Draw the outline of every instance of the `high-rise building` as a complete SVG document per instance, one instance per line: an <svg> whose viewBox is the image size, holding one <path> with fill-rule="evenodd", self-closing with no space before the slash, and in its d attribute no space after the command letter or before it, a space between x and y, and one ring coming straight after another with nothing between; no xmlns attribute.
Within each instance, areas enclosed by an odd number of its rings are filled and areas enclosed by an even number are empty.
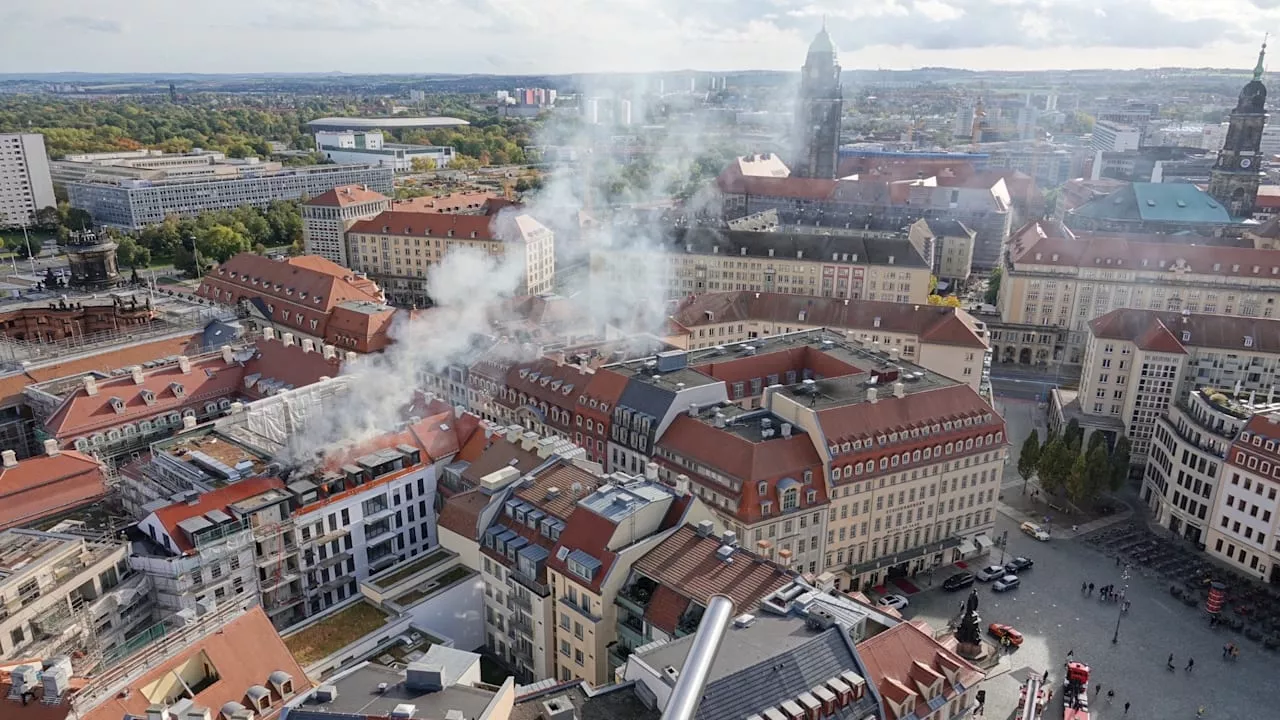
<svg viewBox="0 0 1280 720"><path fill-rule="evenodd" d="M43 135L32 133L0 134L0 227L13 227L34 224L36 211L56 205Z"/></svg>
<svg viewBox="0 0 1280 720"><path fill-rule="evenodd" d="M1138 150L1141 139L1141 130L1136 127L1115 122L1098 120L1095 124L1092 135L1091 146L1095 152L1120 152Z"/></svg>
<svg viewBox="0 0 1280 720"><path fill-rule="evenodd" d="M802 73L795 130L797 147L793 159L793 174L800 177L819 178L835 178L837 168L842 108L841 68L838 62L838 51L824 26L809 47Z"/></svg>
<svg viewBox="0 0 1280 720"><path fill-rule="evenodd" d="M1247 218L1253 213L1262 176L1261 167L1262 156L1261 147L1263 130L1267 120L1266 109L1266 88L1262 81L1266 46L1264 42L1252 78L1241 90L1236 108L1231 113L1226 141L1218 155L1218 160L1211 172L1208 193L1228 209L1233 217Z"/></svg>
<svg viewBox="0 0 1280 720"><path fill-rule="evenodd" d="M358 221L371 218L391 207L391 200L380 193L358 185L348 185L335 188L303 203L301 209L305 255L317 255L343 266L349 266L348 251L346 245L345 232Z"/></svg>

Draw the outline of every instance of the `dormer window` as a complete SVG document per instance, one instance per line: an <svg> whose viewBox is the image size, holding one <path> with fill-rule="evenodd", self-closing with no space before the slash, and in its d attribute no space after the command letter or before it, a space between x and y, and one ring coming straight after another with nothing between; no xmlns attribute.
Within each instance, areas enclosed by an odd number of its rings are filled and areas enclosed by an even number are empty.
<svg viewBox="0 0 1280 720"><path fill-rule="evenodd" d="M114 412L118 414L123 414L125 410L125 404L119 397L111 397L109 402Z"/></svg>
<svg viewBox="0 0 1280 720"><path fill-rule="evenodd" d="M141 397L145 403L149 406L154 405L156 401L155 395L150 389L145 389L140 392Z"/></svg>
<svg viewBox="0 0 1280 720"><path fill-rule="evenodd" d="M185 396L185 389L182 384L178 383L171 383L169 387L175 397L182 400Z"/></svg>

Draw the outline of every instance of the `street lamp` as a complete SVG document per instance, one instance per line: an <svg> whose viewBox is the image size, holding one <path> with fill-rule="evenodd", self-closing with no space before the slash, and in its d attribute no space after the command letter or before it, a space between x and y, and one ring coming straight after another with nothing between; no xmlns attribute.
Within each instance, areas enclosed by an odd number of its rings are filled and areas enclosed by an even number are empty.
<svg viewBox="0 0 1280 720"><path fill-rule="evenodd" d="M1117 616L1117 620L1112 640L1113 644L1118 643L1118 634L1120 627L1121 620L1124 615L1124 603L1128 601L1123 599L1127 593L1128 585L1127 583L1130 578L1129 569L1129 565L1126 563L1121 579L1124 584L1121 593L1121 601Z"/></svg>
<svg viewBox="0 0 1280 720"><path fill-rule="evenodd" d="M1000 563L1003 567L1005 563L1008 535L1008 531L1006 529L996 543L1001 548L1001 558Z"/></svg>

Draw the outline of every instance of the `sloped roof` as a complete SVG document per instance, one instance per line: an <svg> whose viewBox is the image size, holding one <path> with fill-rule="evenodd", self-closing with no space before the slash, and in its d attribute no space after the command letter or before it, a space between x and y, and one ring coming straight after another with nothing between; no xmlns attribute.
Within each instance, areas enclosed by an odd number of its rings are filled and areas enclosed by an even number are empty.
<svg viewBox="0 0 1280 720"><path fill-rule="evenodd" d="M308 200L305 204L311 206L346 207L346 206L389 199L388 197L361 185L345 185L334 188Z"/></svg>
<svg viewBox="0 0 1280 720"><path fill-rule="evenodd" d="M1227 247L1159 242L1138 242L1123 235L1101 236L1083 236L1077 238L1034 237L1028 234L1011 243L1010 256L1017 270L1018 266L1037 265L1070 268L1113 268L1143 272L1183 272L1190 274L1226 277L1280 277L1280 255L1272 250L1241 247Z"/></svg>
<svg viewBox="0 0 1280 720"><path fill-rule="evenodd" d="M180 522L203 515L213 510L225 510L227 506L256 496L273 489L282 489L286 486L279 478L257 477L242 480L201 494L194 503L177 502L158 509L153 512L157 520L167 531L175 546L183 555L195 550L179 526Z"/></svg>
<svg viewBox="0 0 1280 720"><path fill-rule="evenodd" d="M106 494L105 476L97 459L72 450L62 450L56 456L42 455L21 459L15 467L0 467L0 530L24 524L80 506Z"/></svg>
<svg viewBox="0 0 1280 720"><path fill-rule="evenodd" d="M463 191L434 196L424 196L395 201L392 205L393 210L440 213L466 211L482 211L486 209L488 201L500 198L494 192L486 190L471 192Z"/></svg>
<svg viewBox="0 0 1280 720"><path fill-rule="evenodd" d="M482 493L477 488L456 494L450 497L444 502L438 518L438 525L468 539L474 540L478 539L478 522L481 511L488 505L490 498Z"/></svg>
<svg viewBox="0 0 1280 720"><path fill-rule="evenodd" d="M495 238L492 226L493 218L486 216L436 212L424 212L389 210L369 219L356 222L347 232L361 234L385 234L402 236L472 238L489 240Z"/></svg>
<svg viewBox="0 0 1280 720"><path fill-rule="evenodd" d="M760 600L789 582L795 574L779 565L741 549L735 551L729 563L716 556L722 544L717 536L702 537L692 526L684 525L633 563L633 569L683 597L705 606L714 594L724 594L732 599L736 608L744 612L752 610Z"/></svg>
<svg viewBox="0 0 1280 720"><path fill-rule="evenodd" d="M944 420L995 412L970 386L963 384L953 384L910 393L900 398L892 396L882 397L875 403L864 402L819 410L818 417L828 442L835 442L842 438L858 438L871 437L901 429L908 429L931 421L940 422Z"/></svg>
<svg viewBox="0 0 1280 720"><path fill-rule="evenodd" d="M695 328L704 325L746 321L793 322L799 325L849 329L878 329L883 332L916 334L924 341L939 344L985 349L989 343L977 329L976 320L964 310L946 307L860 300L848 301L839 298L744 291L706 293L687 298L670 318L685 328Z"/></svg>
<svg viewBox="0 0 1280 720"><path fill-rule="evenodd" d="M1099 219L1195 224L1230 224L1232 220L1226 209L1216 200L1191 183L1132 183L1104 197L1094 199L1071 212L1081 216Z"/></svg>
<svg viewBox="0 0 1280 720"><path fill-rule="evenodd" d="M376 283L322 257L307 255L277 260L251 253L239 253L206 274L196 293L202 297L215 299L211 289L220 286L225 293L232 292L239 296L270 298L274 302L285 303L298 310L326 315L338 304L348 301L367 301L381 304L385 298Z"/></svg>
<svg viewBox="0 0 1280 720"><path fill-rule="evenodd" d="M273 672L283 671L292 678L293 693L287 700L306 692L312 685L302 667L295 661L261 607L254 607L166 660L155 665L147 672L128 684L129 692L117 692L96 707L82 714L83 720L119 720L126 716L144 717L151 702L141 690L167 674L172 673L191 659L201 654L212 665L217 678L200 690L192 699L194 705L209 708L216 714L226 702L238 702L248 706L245 695L250 686L256 685L271 688L268 679ZM284 705L277 697L272 703L272 709L256 716L264 718L275 717Z"/></svg>
<svg viewBox="0 0 1280 720"><path fill-rule="evenodd" d="M357 344L353 349L359 352L375 352L384 349L392 343L390 332L395 321L408 313L388 306L366 301L344 301L333 308L325 328L325 341L341 348L351 347L345 338L354 339Z"/></svg>
<svg viewBox="0 0 1280 720"><path fill-rule="evenodd" d="M949 650L910 623L902 622L859 643L855 648L881 694L899 704L908 703L907 710L913 714L897 715L886 702L887 720L905 720L917 718L917 701L923 714L928 714L929 708L920 694L917 681L927 682L941 678L943 686L943 696L949 701L965 690L975 686L986 677L981 670ZM953 685L947 678L949 672L956 672L960 687Z"/></svg>
<svg viewBox="0 0 1280 720"><path fill-rule="evenodd" d="M615 523L583 506L576 505L566 519L566 526L561 533L557 546L557 552L553 552L546 562L547 567L586 586L593 592L598 592L602 582L612 568L617 558L617 554L607 548L616 528ZM585 582L575 574L569 572L567 562L559 557L558 548L564 548L571 552L576 551L585 552L600 563L600 567L596 570L590 583Z"/></svg>
<svg viewBox="0 0 1280 720"><path fill-rule="evenodd" d="M810 233L732 230L710 227L673 228L658 243L665 252L677 254L717 254L727 256L774 257L780 262L798 258L843 264L891 265L909 269L930 267L919 251L907 238L868 238Z"/></svg>
<svg viewBox="0 0 1280 720"><path fill-rule="evenodd" d="M317 347L310 351L304 350L299 343L288 347L279 339L261 339L256 342L254 355L244 362L242 377L255 374L295 387L302 387L319 381L321 377L335 377L341 374L344 353L339 352L332 358L325 358L322 349ZM245 393L252 396L259 394L250 387Z"/></svg>
<svg viewBox="0 0 1280 720"><path fill-rule="evenodd" d="M1186 353L1187 347L1200 347L1227 350L1280 354L1280 319L1169 312L1122 308L1107 313L1092 320L1089 325L1093 335L1098 338L1124 340L1136 343L1140 348L1157 352ZM1163 329L1163 336L1154 333L1156 328ZM1158 337L1162 341L1157 345L1153 344Z"/></svg>

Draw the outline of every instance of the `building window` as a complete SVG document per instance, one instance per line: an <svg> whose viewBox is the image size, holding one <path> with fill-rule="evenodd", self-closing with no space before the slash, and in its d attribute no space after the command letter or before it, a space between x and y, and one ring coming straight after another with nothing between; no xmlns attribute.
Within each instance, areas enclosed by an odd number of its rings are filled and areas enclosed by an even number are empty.
<svg viewBox="0 0 1280 720"><path fill-rule="evenodd" d="M781 510L784 512L798 508L798 489L792 488L785 491L782 496L781 503Z"/></svg>

